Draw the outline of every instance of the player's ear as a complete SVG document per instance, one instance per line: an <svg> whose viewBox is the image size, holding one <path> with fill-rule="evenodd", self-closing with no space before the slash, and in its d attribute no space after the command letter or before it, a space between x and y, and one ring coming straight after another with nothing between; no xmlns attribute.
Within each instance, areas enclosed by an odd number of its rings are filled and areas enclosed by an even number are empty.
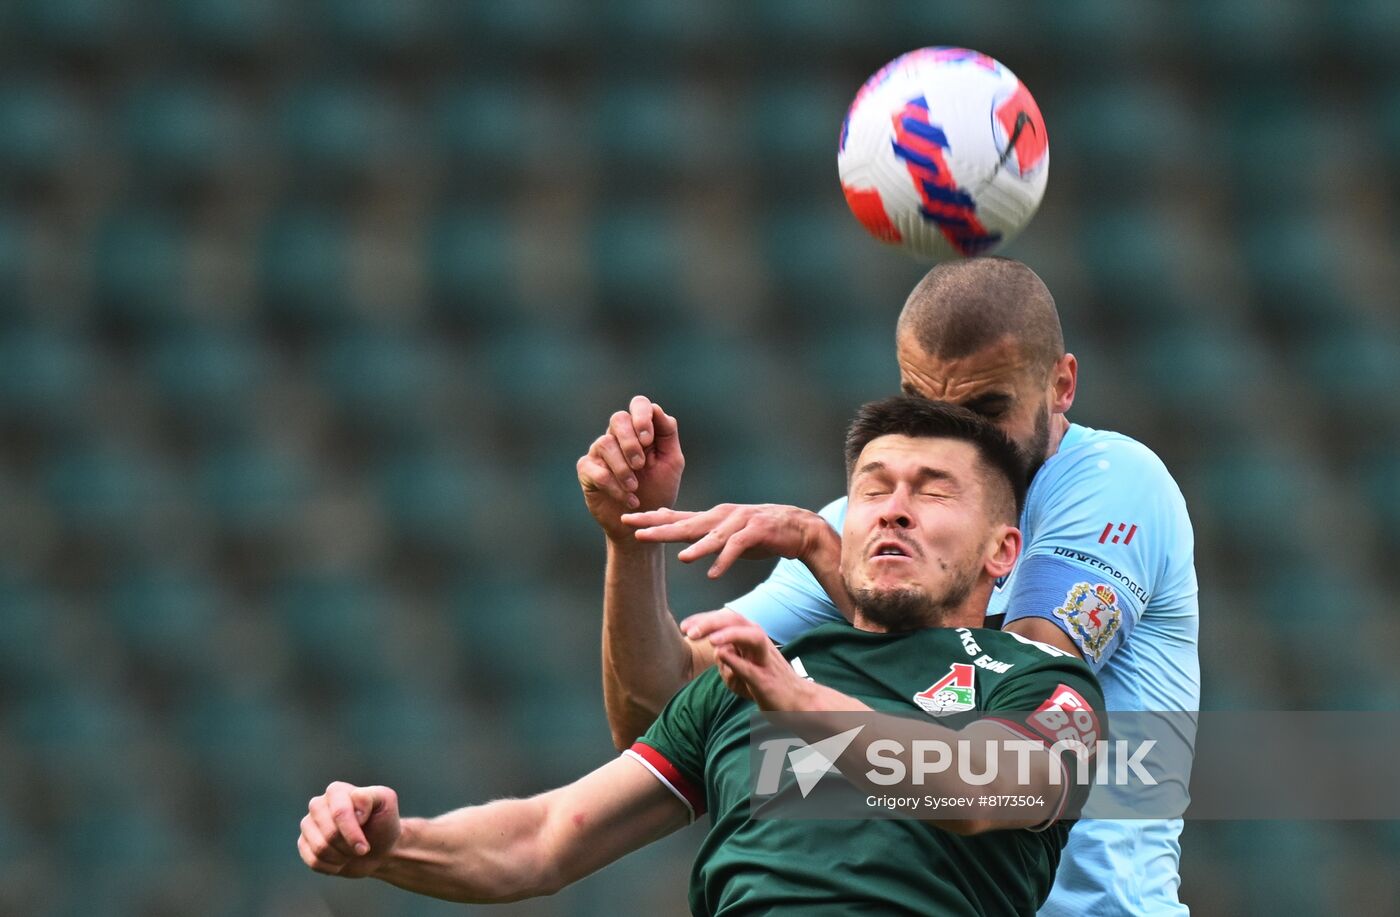
<svg viewBox="0 0 1400 917"><path fill-rule="evenodd" d="M1077 387L1077 358L1071 353L1066 353L1056 361L1050 376L1051 400L1050 412L1056 414L1066 414L1073 403Z"/></svg>
<svg viewBox="0 0 1400 917"><path fill-rule="evenodd" d="M1019 555L1022 545L1022 535L1018 528L1010 525L999 525L994 531L985 565L985 569L992 578L998 579L1010 573Z"/></svg>

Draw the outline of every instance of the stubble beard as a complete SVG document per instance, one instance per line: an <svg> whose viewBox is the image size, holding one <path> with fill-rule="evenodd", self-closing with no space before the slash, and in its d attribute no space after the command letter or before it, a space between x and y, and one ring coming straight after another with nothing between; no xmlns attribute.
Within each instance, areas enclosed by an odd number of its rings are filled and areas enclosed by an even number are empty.
<svg viewBox="0 0 1400 917"><path fill-rule="evenodd" d="M933 596L918 586L904 586L883 590L870 587L848 588L855 605L864 619L879 626L889 633L899 633L934 627L947 626L964 604L976 584L977 574L976 569L959 572L941 595Z"/></svg>
<svg viewBox="0 0 1400 917"><path fill-rule="evenodd" d="M1017 443L1017 450L1020 454L1026 471L1027 483L1031 480L1046 460L1050 436L1050 412L1048 406L1042 405L1036 419L1034 431L1031 440L1023 446Z"/></svg>

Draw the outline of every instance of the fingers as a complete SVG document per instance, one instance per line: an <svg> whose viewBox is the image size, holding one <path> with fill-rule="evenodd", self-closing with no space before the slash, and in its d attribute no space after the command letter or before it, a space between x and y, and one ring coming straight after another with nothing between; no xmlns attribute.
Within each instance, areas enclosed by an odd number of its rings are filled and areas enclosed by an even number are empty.
<svg viewBox="0 0 1400 917"><path fill-rule="evenodd" d="M693 542L709 532L715 511L694 512L663 509L647 513L627 513L622 516L623 523L637 528L634 534L638 541L657 543Z"/></svg>
<svg viewBox="0 0 1400 917"><path fill-rule="evenodd" d="M624 449L615 436L606 434L596 440L591 451L607 468L619 485L629 491L637 487L637 481L624 454Z"/></svg>
<svg viewBox="0 0 1400 917"><path fill-rule="evenodd" d="M707 635L707 639L717 650L724 647L734 647L743 652L750 653L754 652L755 648L760 648L768 642L766 635L760 628L747 622L739 625L719 628Z"/></svg>
<svg viewBox="0 0 1400 917"><path fill-rule="evenodd" d="M755 659L761 659L772 650L772 643L763 629L731 609L725 609L693 615L680 623L682 631L688 639L695 640L705 639L716 648L716 659L720 650L729 650L747 655Z"/></svg>
<svg viewBox="0 0 1400 917"><path fill-rule="evenodd" d="M651 425L654 430L656 444L661 444L663 440L675 440L678 436L678 422L676 418L666 413L660 405L652 405Z"/></svg>
<svg viewBox="0 0 1400 917"><path fill-rule="evenodd" d="M690 639L703 639L713 632L724 627L750 623L746 618L730 608L723 609L691 615L681 622L680 627L684 635Z"/></svg>
<svg viewBox="0 0 1400 917"><path fill-rule="evenodd" d="M725 539L717 557L707 573L710 578L717 578L723 575L735 562L743 557L747 551L757 543L759 539L746 527Z"/></svg>
<svg viewBox="0 0 1400 917"><path fill-rule="evenodd" d="M360 825L369 817L372 807L365 804L362 798L358 802L354 795L358 788L345 783L337 782L328 786L324 799L336 829L356 855L363 855L369 851L369 845Z"/></svg>
<svg viewBox="0 0 1400 917"><path fill-rule="evenodd" d="M621 518L624 523L642 529L668 527L687 520L704 514L693 511L681 511L668 508L660 508L655 510L622 514Z"/></svg>
<svg viewBox="0 0 1400 917"><path fill-rule="evenodd" d="M611 416L608 431L611 438L618 445L620 455L627 467L633 470L640 470L646 465L644 446L639 437L640 432L633 415L626 411L618 411ZM651 423L650 410L646 414L646 427L649 433Z"/></svg>
<svg viewBox="0 0 1400 917"><path fill-rule="evenodd" d="M341 856L342 862L353 854L352 843L342 836L334 821L324 795L312 799L309 804L307 818L311 821L323 842ZM308 838L314 842L316 838Z"/></svg>
<svg viewBox="0 0 1400 917"><path fill-rule="evenodd" d="M813 515L795 508L771 505L722 504L698 513L681 513L669 510L659 512L626 514L623 523L636 528L635 536L638 541L653 543L692 542L676 555L681 562L690 563L708 555L718 554L707 575L712 579L721 576L738 560L745 557L754 559L776 555L786 557L800 556L803 546L801 528L793 522L792 512Z"/></svg>
<svg viewBox="0 0 1400 917"><path fill-rule="evenodd" d="M627 467L620 448L610 434L605 434L594 441L586 455L579 459L577 466L579 480L586 490L591 489L602 490L619 503L631 507L639 506L636 496L629 491L637 486L636 478Z"/></svg>
<svg viewBox="0 0 1400 917"><path fill-rule="evenodd" d="M323 859L317 854L316 850L305 834L297 837L297 847L299 855L306 865L315 871L330 875L337 875L344 864L333 864Z"/></svg>
<svg viewBox="0 0 1400 917"><path fill-rule="evenodd" d="M624 514L621 518L624 524L638 527L634 534L638 541L650 543L692 542L677 554L677 559L689 564L709 554L721 552L721 556L707 574L712 578L718 577L749 549L761 540L759 536L746 533L751 515L748 507L723 504L703 512L685 512L667 509L649 512ZM732 551L727 548L736 538L739 544Z"/></svg>
<svg viewBox="0 0 1400 917"><path fill-rule="evenodd" d="M368 821L374 814L387 806L389 797L394 794L382 786L352 788L351 800L354 807L357 820L362 824Z"/></svg>
<svg viewBox="0 0 1400 917"><path fill-rule="evenodd" d="M301 831L298 841L298 848L308 866L321 871L336 872L349 860L348 855L336 847L336 843L329 838L312 815L304 816L300 825Z"/></svg>
<svg viewBox="0 0 1400 917"><path fill-rule="evenodd" d="M746 699L753 699L752 693L747 682L742 678L738 676L728 660L734 654L726 653L723 657L717 652L715 663L717 670L728 688L737 695Z"/></svg>
<svg viewBox="0 0 1400 917"><path fill-rule="evenodd" d="M750 507L729 504L721 504L708 510L697 512L685 512L666 509L645 513L626 514L622 519L625 524L638 527L635 536L639 541L655 543L693 542L677 555L678 559L687 563L719 550L732 535L746 526L750 515Z"/></svg>
<svg viewBox="0 0 1400 917"><path fill-rule="evenodd" d="M746 698L754 699L753 688L762 672L761 665L746 658L732 644L717 648L716 655L716 662L726 683L734 693ZM727 669L728 675L724 675Z"/></svg>
<svg viewBox="0 0 1400 917"><path fill-rule="evenodd" d="M736 530L744 525L743 520L730 520L724 521L697 538L692 544L678 552L677 559L685 563L691 563L703 557L721 550Z"/></svg>
<svg viewBox="0 0 1400 917"><path fill-rule="evenodd" d="M645 396L638 395L633 397L629 405L629 412L638 441L643 450L652 444L654 437L654 425L656 416L665 417L664 411Z"/></svg>

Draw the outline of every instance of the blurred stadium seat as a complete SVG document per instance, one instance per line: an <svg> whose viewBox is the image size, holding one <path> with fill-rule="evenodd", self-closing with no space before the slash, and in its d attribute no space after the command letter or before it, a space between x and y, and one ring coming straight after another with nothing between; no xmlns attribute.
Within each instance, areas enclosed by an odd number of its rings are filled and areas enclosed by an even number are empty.
<svg viewBox="0 0 1400 917"><path fill-rule="evenodd" d="M266 48L275 38L283 23L286 7L275 0L164 0L162 8L172 34L176 39L205 50L254 54Z"/></svg>
<svg viewBox="0 0 1400 917"><path fill-rule="evenodd" d="M684 291L678 283L686 256L685 240L677 220L663 209L630 209L604 212L600 217L592 236L595 240L598 293L610 312L630 324L640 324L657 328L674 328L688 311Z"/></svg>
<svg viewBox="0 0 1400 917"><path fill-rule="evenodd" d="M99 229L93 253L93 268L96 304L102 317L129 332L138 334L178 323L191 305L187 296L187 237L179 223L169 213L140 207L113 212Z"/></svg>
<svg viewBox="0 0 1400 917"><path fill-rule="evenodd" d="M336 213L307 209L292 209L277 214L265 224L258 253L261 294L269 322L275 327L283 326L296 330L342 326L350 321L348 282L349 260L348 231Z"/></svg>
<svg viewBox="0 0 1400 917"><path fill-rule="evenodd" d="M26 38L52 50L64 53L95 54L112 53L129 39L133 28L139 20L128 5L116 0L25 0L18 4L17 24Z"/></svg>
<svg viewBox="0 0 1400 917"><path fill-rule="evenodd" d="M58 431L71 430L82 414L84 400L100 377L99 361L90 350L90 341L80 337L44 329L28 330L12 327L0 335L0 415L7 423L33 425L41 430Z"/></svg>
<svg viewBox="0 0 1400 917"><path fill-rule="evenodd" d="M142 87L131 94L123 109L124 132L130 152L142 175L154 183L204 179L238 164L255 148L260 140L246 114L226 92L205 86L157 83Z"/></svg>
<svg viewBox="0 0 1400 917"><path fill-rule="evenodd" d="M515 281L514 254L507 231L505 216L501 211L479 205L440 213L433 218L428 229L427 250L425 258L434 314L474 335L497 331L519 319L520 305Z"/></svg>
<svg viewBox="0 0 1400 917"><path fill-rule="evenodd" d="M65 167L72 168L72 161L89 141L87 115L75 100L57 84L38 81L16 81L0 84L0 164L5 170L7 182L52 176Z"/></svg>
<svg viewBox="0 0 1400 917"><path fill-rule="evenodd" d="M153 340L145 352L143 360L162 406L213 441L248 431L257 405L257 395L271 370L267 354L248 336L206 326L169 332Z"/></svg>

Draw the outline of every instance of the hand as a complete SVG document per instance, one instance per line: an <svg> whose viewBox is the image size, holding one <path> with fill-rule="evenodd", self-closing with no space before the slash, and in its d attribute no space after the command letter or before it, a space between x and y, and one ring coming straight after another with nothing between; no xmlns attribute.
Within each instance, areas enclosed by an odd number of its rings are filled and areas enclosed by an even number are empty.
<svg viewBox="0 0 1400 917"><path fill-rule="evenodd" d="M812 708L813 683L800 677L760 627L732 610L724 609L690 616L680 624L682 632L691 640L707 639L715 649L715 663L727 687L738 696L753 700L761 710L799 711Z"/></svg>
<svg viewBox="0 0 1400 917"><path fill-rule="evenodd" d="M607 431L595 441L577 463L578 478L589 510L612 541L634 543L632 529L621 522L621 515L630 510L650 510L673 505L677 497L684 465L676 419L645 397L638 395L631 400L628 411L618 411L612 415Z"/></svg>
<svg viewBox="0 0 1400 917"><path fill-rule="evenodd" d="M636 527L636 540L649 543L692 542L677 557L686 564L710 554L719 553L707 574L712 578L720 576L739 558L758 560L775 557L794 558L809 562L823 538L836 540L839 554L839 536L819 514L794 506L771 504L721 504L704 512L687 512L668 509L627 513L620 518L624 524Z"/></svg>
<svg viewBox="0 0 1400 917"><path fill-rule="evenodd" d="M302 820L297 846L302 859L313 871L355 879L372 875L388 857L402 832L396 792L384 786L359 787L343 782L332 782L325 793L310 800L307 815Z"/></svg>

